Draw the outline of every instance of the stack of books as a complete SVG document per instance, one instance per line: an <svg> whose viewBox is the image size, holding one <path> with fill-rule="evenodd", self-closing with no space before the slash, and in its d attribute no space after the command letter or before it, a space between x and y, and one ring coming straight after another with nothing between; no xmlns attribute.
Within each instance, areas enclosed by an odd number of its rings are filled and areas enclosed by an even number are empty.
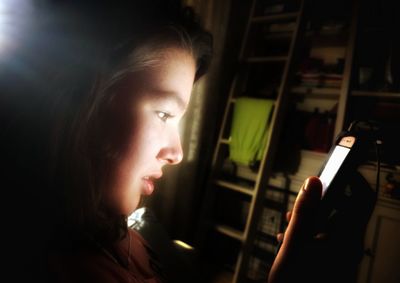
<svg viewBox="0 0 400 283"><path fill-rule="evenodd" d="M315 73L310 72L310 73L304 72L306 73L299 73L300 83L301 86L308 87L313 88L311 87L330 88L340 88L341 86L343 76L342 74L330 73L325 73L321 72Z"/></svg>

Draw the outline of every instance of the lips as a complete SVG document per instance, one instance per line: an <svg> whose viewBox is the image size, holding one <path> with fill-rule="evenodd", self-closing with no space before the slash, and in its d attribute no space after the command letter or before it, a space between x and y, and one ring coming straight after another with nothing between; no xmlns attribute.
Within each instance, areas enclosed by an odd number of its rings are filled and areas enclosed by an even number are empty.
<svg viewBox="0 0 400 283"><path fill-rule="evenodd" d="M152 175L143 177L143 181L145 185L143 190L142 193L144 195L150 195L153 193L154 189L154 181L157 179L161 178L162 174L163 173L159 173Z"/></svg>

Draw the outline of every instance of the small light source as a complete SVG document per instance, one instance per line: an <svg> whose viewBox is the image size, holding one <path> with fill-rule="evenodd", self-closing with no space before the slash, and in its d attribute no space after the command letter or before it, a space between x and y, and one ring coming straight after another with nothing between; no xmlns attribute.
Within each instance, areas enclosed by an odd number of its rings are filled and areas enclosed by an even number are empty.
<svg viewBox="0 0 400 283"><path fill-rule="evenodd" d="M180 240L174 240L173 242L179 246L185 249L189 250L193 250L194 248L186 243Z"/></svg>
<svg viewBox="0 0 400 283"><path fill-rule="evenodd" d="M141 225L142 222L143 224L143 220L142 218L146 210L145 206L136 210L128 217L127 221L128 227L130 227L134 225ZM139 227L140 229L140 226Z"/></svg>

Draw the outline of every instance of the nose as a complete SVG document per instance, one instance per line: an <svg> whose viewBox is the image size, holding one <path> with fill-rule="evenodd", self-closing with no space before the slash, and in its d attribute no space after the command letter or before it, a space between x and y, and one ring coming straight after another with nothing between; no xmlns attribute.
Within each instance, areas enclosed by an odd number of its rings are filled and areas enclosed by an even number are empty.
<svg viewBox="0 0 400 283"><path fill-rule="evenodd" d="M164 146L162 147L157 156L157 159L167 164L173 165L177 164L181 162L183 158L183 151L182 149L180 137L178 132L177 132L169 136L168 143Z"/></svg>

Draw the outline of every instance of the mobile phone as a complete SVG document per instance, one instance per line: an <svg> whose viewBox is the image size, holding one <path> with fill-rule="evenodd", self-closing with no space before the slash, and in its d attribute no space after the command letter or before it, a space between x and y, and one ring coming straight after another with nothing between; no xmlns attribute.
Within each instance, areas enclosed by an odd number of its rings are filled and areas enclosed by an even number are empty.
<svg viewBox="0 0 400 283"><path fill-rule="evenodd" d="M328 190L334 179L338 174L347 157L351 158L352 155L350 153L352 149L356 142L356 137L354 136L347 135L340 138L337 144L333 147L329 153L328 158L318 175L322 183L322 199Z"/></svg>
<svg viewBox="0 0 400 283"><path fill-rule="evenodd" d="M368 188L366 183L362 181L357 170L359 165L364 161L368 151L368 141L363 135L358 133L342 132L337 138L329 153L327 158L318 174L322 184L322 194L320 206L317 217L315 232L331 232L340 226L338 218L342 223L344 218L349 218L349 214L354 214L354 209L367 198L364 194L369 193L370 189Z"/></svg>

